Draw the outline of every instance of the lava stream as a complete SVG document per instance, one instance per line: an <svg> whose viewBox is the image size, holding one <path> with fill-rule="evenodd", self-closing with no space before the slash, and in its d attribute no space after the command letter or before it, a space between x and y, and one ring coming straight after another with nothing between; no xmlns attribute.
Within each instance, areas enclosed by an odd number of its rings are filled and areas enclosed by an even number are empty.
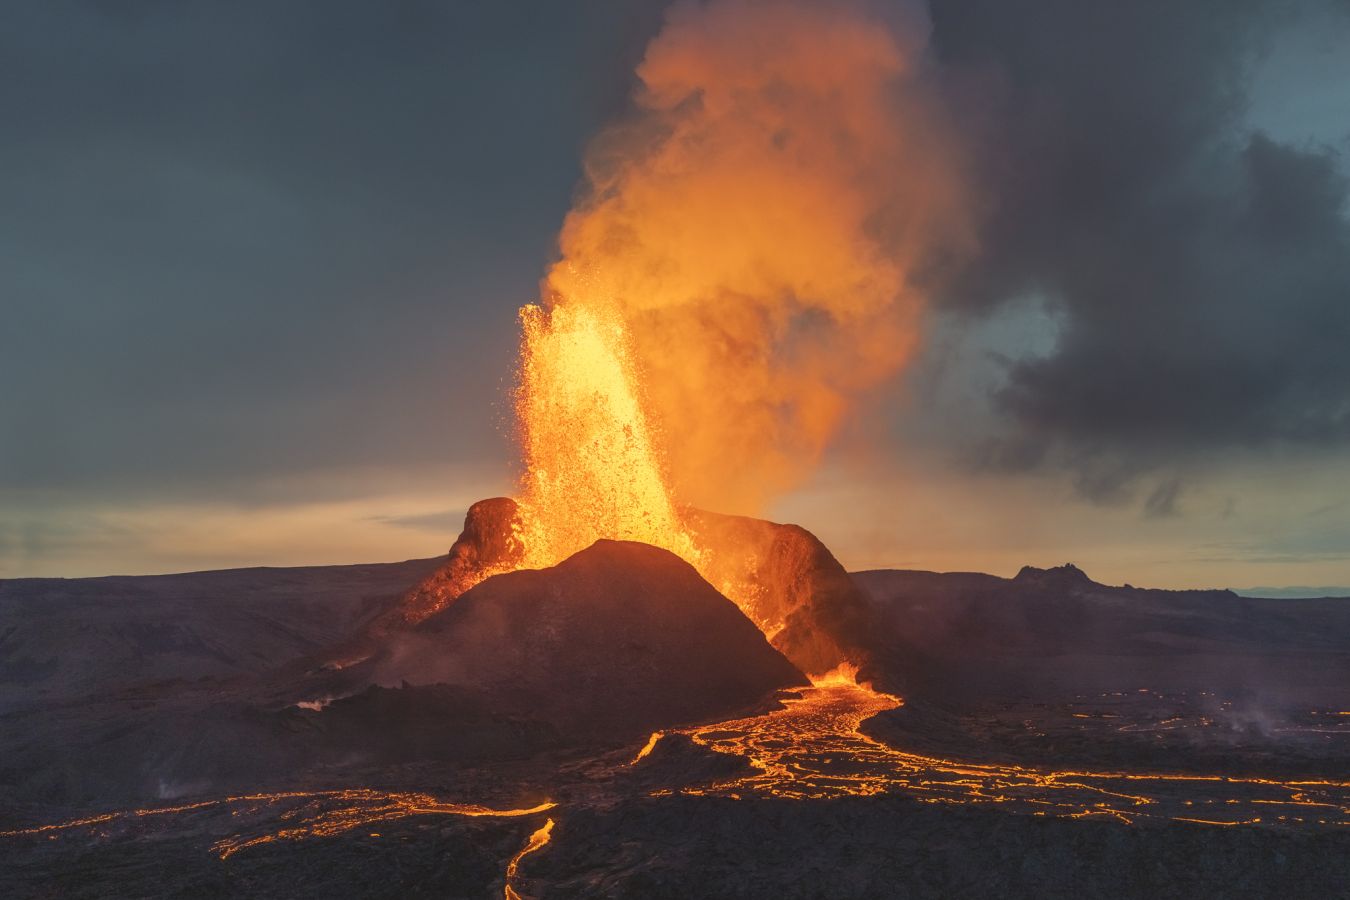
<svg viewBox="0 0 1350 900"><path fill-rule="evenodd" d="M20 837L54 833L81 828L92 828L156 817L181 815L221 807L229 807L232 817L283 807L273 818L294 823L281 828L269 829L250 835L237 834L217 841L211 848L223 861L245 849L278 841L297 841L340 834L360 827L422 815L443 815L469 817L513 818L538 814L554 808L557 804L547 801L530 808L496 809L475 804L448 803L421 792L388 792L369 789L346 789L328 791L259 793L232 796L176 806L146 808L114 812L57 823L0 832L0 837Z"/></svg>
<svg viewBox="0 0 1350 900"><path fill-rule="evenodd" d="M902 704L902 699L851 682L847 673L832 673L768 714L683 730L695 742L714 751L746 757L755 772L708 786L683 789L685 794L736 797L763 796L802 800L898 793L924 802L958 804L1004 804L1017 812L1070 817L1104 816L1131 823L1147 817L1217 825L1268 823L1350 825L1350 782L1323 780L1282 781L1251 777L1141 773L1039 770L1012 765L969 763L899 751L860 732L864 720ZM654 734L634 762L649 754L662 735Z"/></svg>
<svg viewBox="0 0 1350 900"><path fill-rule="evenodd" d="M512 888L511 882L517 875L520 862L526 856L539 850L549 842L555 821L551 818L546 821L544 825L532 833L526 844L509 862L506 869L506 876L504 888L504 900L522 900L521 895Z"/></svg>

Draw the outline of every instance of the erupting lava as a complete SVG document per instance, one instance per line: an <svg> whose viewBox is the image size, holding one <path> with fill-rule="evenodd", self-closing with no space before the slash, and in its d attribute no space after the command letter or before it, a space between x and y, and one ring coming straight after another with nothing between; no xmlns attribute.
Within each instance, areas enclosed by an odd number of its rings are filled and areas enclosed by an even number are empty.
<svg viewBox="0 0 1350 900"><path fill-rule="evenodd" d="M951 256L968 243L968 205L943 123L921 83L924 26L880 16L864 4L722 0L705 5L677 4L638 68L632 115L602 132L586 156L586 183L559 236L560 258L548 272L541 305L522 310L523 340L515 404L523 462L516 566L549 567L602 538L640 541L670 550L696 567L768 633L783 625L754 615L753 587L710 571L709 550L679 513L687 505L747 514L808 476L856 399L903 367L916 343L923 298L916 275L931 258Z"/></svg>
<svg viewBox="0 0 1350 900"><path fill-rule="evenodd" d="M517 406L525 470L519 517L523 567L549 567L603 538L643 542L669 550L697 566L700 555L678 519L643 405L623 319L616 310L597 304L580 305L560 304L548 309L529 305L522 310L523 338Z"/></svg>

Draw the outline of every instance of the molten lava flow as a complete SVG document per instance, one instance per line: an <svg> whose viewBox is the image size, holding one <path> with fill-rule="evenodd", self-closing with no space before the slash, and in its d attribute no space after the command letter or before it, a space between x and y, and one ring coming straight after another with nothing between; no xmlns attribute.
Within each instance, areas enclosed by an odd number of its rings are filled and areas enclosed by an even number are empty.
<svg viewBox="0 0 1350 900"><path fill-rule="evenodd" d="M521 566L536 568L551 566L602 538L638 541L662 547L697 565L699 555L676 515L644 410L623 320L613 311L596 304L560 304L548 309L530 305L522 310L523 340L517 407L525 469L520 509Z"/></svg>
<svg viewBox="0 0 1350 900"><path fill-rule="evenodd" d="M474 804L451 803L422 792L391 792L360 788L311 792L295 791L237 795L174 806L119 811L57 823L0 832L0 837L49 836L78 829L106 827L118 823L150 818L179 816L219 808L229 809L232 820L262 814L291 823L279 829L266 829L251 835L238 834L218 840L211 848L222 860L246 849L279 841L297 841L340 834L361 827L423 815L441 815L467 817L513 818L539 814L555 807L554 802L545 802L530 808L496 809Z"/></svg>
<svg viewBox="0 0 1350 900"><path fill-rule="evenodd" d="M652 733L645 745L641 748L629 765L635 765L650 754L665 735L664 731L659 730Z"/></svg>
<svg viewBox="0 0 1350 900"><path fill-rule="evenodd" d="M813 687L822 688L840 686L858 686L857 676L860 667L846 660L834 669L819 675L810 676ZM897 706L902 704L897 702Z"/></svg>
<svg viewBox="0 0 1350 900"><path fill-rule="evenodd" d="M511 886L511 881L516 877L521 860L526 856L539 850L549 842L554 824L554 820L549 818L544 825L532 833L526 844L508 863L506 870L506 879L504 889L504 900L522 900L521 895Z"/></svg>
<svg viewBox="0 0 1350 900"><path fill-rule="evenodd" d="M1039 770L1012 765L970 763L904 752L861 733L864 720L902 704L899 698L853 683L854 673L842 668L814 680L815 685L768 714L683 730L696 743L718 752L744 757L755 771L710 786L683 789L686 794L742 798L756 795L801 800L899 793L930 804L1003 804L1016 811L1067 817L1110 817L1130 824L1143 819L1164 819L1210 825L1240 825L1260 823L1350 825L1350 782L1330 780L1283 781L1252 777ZM663 735L656 733L634 763L647 756Z"/></svg>
<svg viewBox="0 0 1350 900"><path fill-rule="evenodd" d="M533 815L553 808L555 803L546 802L531 808L498 810L475 804L447 803L423 792L385 792L362 789L315 793L307 804L283 814L285 819L297 823L277 830L268 830L250 837L236 835L217 841L212 848L222 860L248 848L280 841L296 841L339 834L364 826L422 815L511 818ZM263 795L253 801L273 802L271 797Z"/></svg>

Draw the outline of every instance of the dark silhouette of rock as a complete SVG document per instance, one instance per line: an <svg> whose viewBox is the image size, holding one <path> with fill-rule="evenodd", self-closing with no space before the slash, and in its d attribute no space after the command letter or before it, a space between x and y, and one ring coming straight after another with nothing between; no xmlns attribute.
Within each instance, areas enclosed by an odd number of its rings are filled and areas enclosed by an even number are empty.
<svg viewBox="0 0 1350 900"><path fill-rule="evenodd" d="M513 568L522 555L522 548L516 534L517 503L510 498L498 497L475 502L467 511L463 531L452 546L446 563L407 592L401 602L375 623L375 630L382 631L419 623L443 609L493 570Z"/></svg>
<svg viewBox="0 0 1350 900"><path fill-rule="evenodd" d="M497 709L525 711L573 737L629 739L674 725L718 718L751 706L778 689L806 683L806 679L733 604L706 582L692 566L665 550L632 542L601 541L550 569L511 572L490 577L389 645L375 669L381 682L468 684L491 697Z"/></svg>
<svg viewBox="0 0 1350 900"><path fill-rule="evenodd" d="M1014 580L1019 583L1049 589L1058 589L1065 590L1077 587L1090 587L1096 585L1084 572L1072 563L1067 563L1047 570L1027 565L1020 570Z"/></svg>

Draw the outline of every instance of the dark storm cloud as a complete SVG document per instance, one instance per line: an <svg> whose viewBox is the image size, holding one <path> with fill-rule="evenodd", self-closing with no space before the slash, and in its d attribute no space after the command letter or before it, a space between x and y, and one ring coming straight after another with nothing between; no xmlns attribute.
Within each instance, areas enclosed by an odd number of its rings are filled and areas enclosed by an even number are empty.
<svg viewBox="0 0 1350 900"><path fill-rule="evenodd" d="M1049 354L1011 362L994 406L1015 426L985 448L985 461L1014 469L1065 464L1078 473L1079 488L1096 497L1113 497L1141 473L1208 451L1293 444L1333 449L1350 441L1350 230L1343 162L1333 148L1286 143L1244 126L1246 92L1254 65L1278 29L1293 26L1312 4L1244 2L1173 2L937 0L934 10L936 48L952 77L951 95L972 137L977 182L990 207L980 256L945 297L951 308L976 315L1030 294L1045 297L1058 320L1057 340ZM1152 516L1172 513L1181 485L1165 478L1146 505Z"/></svg>
<svg viewBox="0 0 1350 900"><path fill-rule="evenodd" d="M627 94L633 58L656 23L650 12L621 2L504 4L317 2L280 3L60 2L12 5L0 34L0 489L214 491L230 480L327 466L465 459L497 452L498 402L514 356L515 307L530 300L578 176L579 148Z"/></svg>

